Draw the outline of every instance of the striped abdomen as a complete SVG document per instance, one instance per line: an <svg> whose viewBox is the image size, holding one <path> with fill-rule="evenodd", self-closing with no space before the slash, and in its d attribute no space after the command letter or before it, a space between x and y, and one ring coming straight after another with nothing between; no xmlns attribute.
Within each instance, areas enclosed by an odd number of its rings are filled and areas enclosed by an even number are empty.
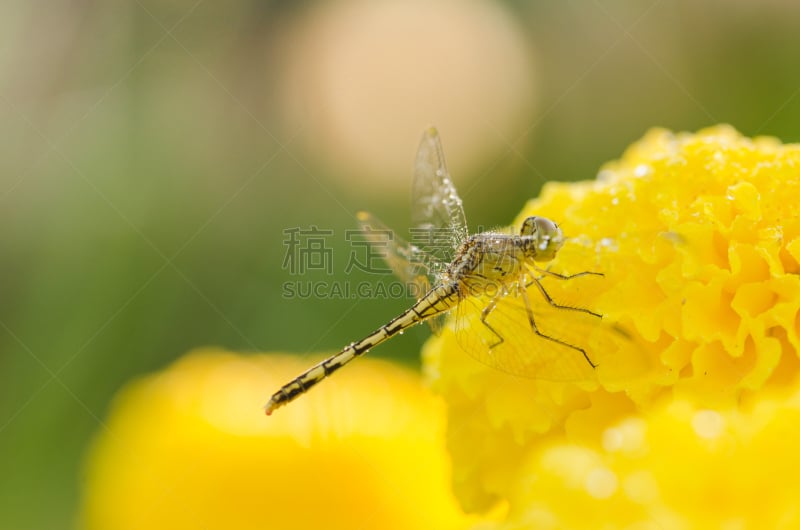
<svg viewBox="0 0 800 530"><path fill-rule="evenodd" d="M352 360L404 330L429 318L447 311L454 307L458 301L458 288L456 284L449 284L435 287L409 309L366 337L345 347L342 351L324 360L303 373L274 393L265 407L265 411L268 416L276 409L290 402Z"/></svg>

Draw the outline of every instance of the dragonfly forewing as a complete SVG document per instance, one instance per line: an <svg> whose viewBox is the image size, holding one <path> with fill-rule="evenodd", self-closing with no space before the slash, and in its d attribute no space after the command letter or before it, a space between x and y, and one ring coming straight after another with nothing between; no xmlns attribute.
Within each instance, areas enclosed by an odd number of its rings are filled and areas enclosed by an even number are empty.
<svg viewBox="0 0 800 530"><path fill-rule="evenodd" d="M419 146L415 166L415 174L412 198L412 220L414 235L412 242L442 262L449 263L453 256L454 250L464 242L468 236L467 225L462 203L453 183L445 162L444 153L439 135L435 128L429 128L424 134Z"/></svg>

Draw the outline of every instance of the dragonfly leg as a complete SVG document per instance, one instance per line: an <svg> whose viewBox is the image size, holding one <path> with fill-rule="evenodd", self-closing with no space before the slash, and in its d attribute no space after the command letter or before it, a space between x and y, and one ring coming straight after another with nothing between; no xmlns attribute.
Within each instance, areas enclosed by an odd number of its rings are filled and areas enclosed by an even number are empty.
<svg viewBox="0 0 800 530"><path fill-rule="evenodd" d="M546 334L541 332L536 324L534 316L527 293L526 289L520 289L520 295L524 302L530 326L533 332L540 337L580 352L593 369L597 367L597 366L590 358L585 350L582 348ZM539 286L547 299L556 307L563 307L554 303L545 292L537 280L534 279L535 283ZM575 308L565 307L568 309L577 309Z"/></svg>
<svg viewBox="0 0 800 530"><path fill-rule="evenodd" d="M494 329L494 327L487 322L487 318L495 308L500 297L504 295L502 292L495 295L481 312L480 321L485 326L494 334L497 339L497 341L488 346L490 350L498 346L503 343L505 339Z"/></svg>
<svg viewBox="0 0 800 530"><path fill-rule="evenodd" d="M536 272L553 277L559 279L563 280L567 280L587 275L598 276L602 277L605 276L603 273L591 271L585 271L574 274L568 275L558 273L551 271L548 269L542 269L534 266Z"/></svg>
<svg viewBox="0 0 800 530"><path fill-rule="evenodd" d="M525 283L526 288L534 283L548 304L556 308L586 313L595 317L602 318L602 315L586 308L558 304L549 294L541 283L540 281L541 277L537 277L532 274L530 276L530 282ZM567 276L536 269L537 271L546 274L553 275L562 279L568 279L587 274L598 275L603 275L600 273L594 273L588 272Z"/></svg>

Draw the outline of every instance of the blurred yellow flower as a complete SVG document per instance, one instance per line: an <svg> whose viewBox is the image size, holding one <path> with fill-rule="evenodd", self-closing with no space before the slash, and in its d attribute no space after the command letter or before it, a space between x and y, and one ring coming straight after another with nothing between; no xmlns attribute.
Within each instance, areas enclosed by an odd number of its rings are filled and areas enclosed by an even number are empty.
<svg viewBox="0 0 800 530"><path fill-rule="evenodd" d="M463 354L450 330L428 342L423 353L428 380L448 404L448 438L457 495L467 510L482 510L499 503L508 506L508 527L561 528L634 527L685 528L798 525L796 478L788 472L799 463L789 439L798 439L798 312L800 300L800 145L784 145L772 138L747 139L728 126L719 126L688 135L653 129L618 160L605 166L595 181L546 185L540 198L531 201L518 216L516 227L530 214L555 219L570 237L550 269L557 272L601 271L605 277L587 276L566 281L545 277L547 292L563 303L594 309L604 315L602 326L575 329L597 365L595 381L565 383L511 377L481 365ZM566 330L574 313L561 311Z"/></svg>
<svg viewBox="0 0 800 530"><path fill-rule="evenodd" d="M211 351L192 353L166 370L133 383L118 395L107 424L89 453L81 525L88 530L97 529L286 529L421 528L442 529L467 528L469 520L461 512L449 488L449 465L444 446L444 413L441 403L422 388L418 377L402 368L365 358L293 405L286 413L267 418L260 407L268 391L307 366L307 361L288 356L242 356Z"/></svg>

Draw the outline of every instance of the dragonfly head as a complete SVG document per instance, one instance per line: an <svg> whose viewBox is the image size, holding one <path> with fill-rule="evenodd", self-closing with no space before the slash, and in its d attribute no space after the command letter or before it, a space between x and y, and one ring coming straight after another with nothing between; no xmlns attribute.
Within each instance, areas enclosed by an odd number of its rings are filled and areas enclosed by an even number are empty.
<svg viewBox="0 0 800 530"><path fill-rule="evenodd" d="M558 251L562 246L564 242L564 237L560 228L552 221L543 217L530 216L524 221L521 228L520 233L526 248L530 253L532 258L537 261L549 261L553 259Z"/></svg>

